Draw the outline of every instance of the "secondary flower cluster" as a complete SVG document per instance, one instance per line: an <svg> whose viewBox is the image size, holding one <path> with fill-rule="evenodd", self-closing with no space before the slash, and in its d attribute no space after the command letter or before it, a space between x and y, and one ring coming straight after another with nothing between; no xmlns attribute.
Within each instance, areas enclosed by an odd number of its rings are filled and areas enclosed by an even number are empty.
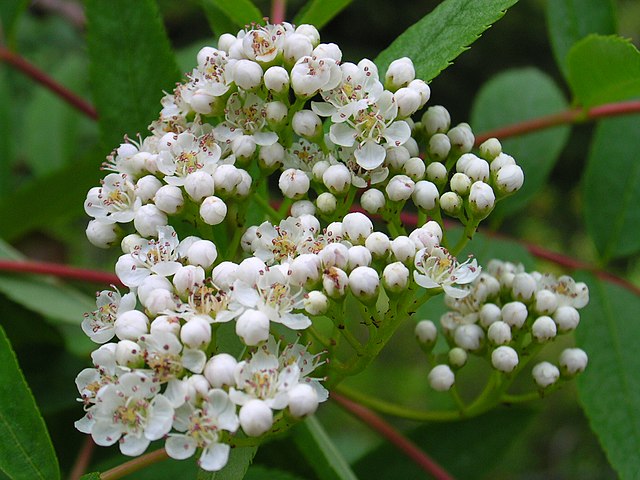
<svg viewBox="0 0 640 480"><path fill-rule="evenodd" d="M316 336L307 332L318 317L341 306L348 295L374 310L378 299L396 297L423 289L463 301L474 291L463 287L479 278L481 270L473 258L459 263L444 243L442 211L473 227L493 209L495 201L521 188L523 173L495 138L482 144L477 155L471 153L475 139L467 123L452 127L446 108L429 107L417 122L411 119L429 101L430 89L416 74L408 57L392 62L382 78L373 62L345 63L337 45L321 43L315 27L290 24L251 26L235 35L223 34L216 48L206 46L197 55L198 66L163 100L159 118L150 125L151 136L134 141L127 138L107 159L103 182L88 192L84 209L91 218L86 233L92 243L103 248L119 243L122 253L115 266L116 274L129 291L108 290L98 293L96 310L86 315L81 328L100 346L92 355L94 367L81 372L76 381L87 415L75 425L102 446L119 442L122 453L138 456L151 441L166 438L165 449L174 458L188 458L200 449L200 466L217 471L226 464L232 437L267 435L281 419L297 419L313 413L328 395L320 379L309 375L324 362L316 342L305 347L291 340L301 334L310 343ZM398 214L410 199L421 215L418 227L406 233ZM272 173L286 202L278 213L265 196ZM357 192L365 212L380 216L388 226L382 232L365 213L349 213ZM233 328L236 349L219 339ZM274 338L290 340L283 350ZM248 224L259 213L258 225Z"/></svg>
<svg viewBox="0 0 640 480"><path fill-rule="evenodd" d="M463 288L469 293L461 299L445 294L445 302L451 310L440 317L439 323L449 348L445 363L437 364L429 374L430 385L436 390L445 391L452 387L455 381L455 371L465 365L469 353L486 358L496 370L509 374L518 369L521 355L531 356L539 347L551 341L558 335L574 331L580 322L579 310L588 304L589 297L588 288L583 282L576 282L569 276L556 277L550 274L542 274L538 272L526 273L522 266L496 260L492 260L474 282ZM579 348L567 348L561 353L558 361L559 367L547 361L536 364L532 370L533 380L542 390L557 382L560 377L570 378L583 371L587 364L587 354ZM425 349L429 352L436 343L438 330L434 322L422 319L416 326L416 335Z"/></svg>

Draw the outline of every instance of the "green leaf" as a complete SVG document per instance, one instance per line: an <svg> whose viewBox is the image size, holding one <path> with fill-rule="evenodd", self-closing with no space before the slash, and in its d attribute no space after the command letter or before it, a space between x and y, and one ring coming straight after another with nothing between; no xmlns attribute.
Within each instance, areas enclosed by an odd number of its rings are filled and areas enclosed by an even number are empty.
<svg viewBox="0 0 640 480"><path fill-rule="evenodd" d="M88 0L86 4L87 24L87 41L90 60L90 76L95 105L99 113L102 139L106 147L112 148L121 143L124 134L134 137L138 133L144 133L151 122L156 119L161 108L160 101L164 91L172 91L180 76L156 4L153 0L114 0L106 2L101 0Z"/></svg>
<svg viewBox="0 0 640 480"><path fill-rule="evenodd" d="M590 33L613 34L617 31L614 4L609 0L551 0L546 2L546 12L549 34L555 59L564 76L567 77L567 55L572 46Z"/></svg>
<svg viewBox="0 0 640 480"><path fill-rule="evenodd" d="M213 0L201 0L200 4L204 12L210 27L214 35L218 37L224 33L231 33L235 34L239 27L215 4Z"/></svg>
<svg viewBox="0 0 640 480"><path fill-rule="evenodd" d="M640 199L640 163L637 158L640 147L640 136L638 130L640 115L634 115L605 120L598 123L591 146L584 176L584 216L587 229L602 259L607 260L632 254L640 249L640 210L638 206Z"/></svg>
<svg viewBox="0 0 640 480"><path fill-rule="evenodd" d="M197 480L242 480L250 466L257 451L257 447L238 447L231 450L227 465L221 470L217 472L208 472L204 470L199 470Z"/></svg>
<svg viewBox="0 0 640 480"><path fill-rule="evenodd" d="M93 473L89 473L82 476L80 480L100 480L100 472L91 472Z"/></svg>
<svg viewBox="0 0 640 480"><path fill-rule="evenodd" d="M0 327L0 403L0 436L3 445L0 449L0 469L12 479L32 479L55 480L60 478L57 459L44 422L39 413L33 397L20 370L14 353L3 329Z"/></svg>
<svg viewBox="0 0 640 480"><path fill-rule="evenodd" d="M300 13L295 17L294 22L296 25L305 24L311 24L320 29L328 23L353 1L351 0L312 0L305 5Z"/></svg>
<svg viewBox="0 0 640 480"><path fill-rule="evenodd" d="M316 473L321 480L354 480L358 478L355 475L316 417L312 416L299 424L293 429L294 440L296 444Z"/></svg>
<svg viewBox="0 0 640 480"><path fill-rule="evenodd" d="M262 22L264 16L251 0L203 0L203 5L206 10L212 7L220 11L233 22L238 27L242 28L254 22ZM235 32L226 32L229 33L237 33Z"/></svg>
<svg viewBox="0 0 640 480"><path fill-rule="evenodd" d="M513 407L496 409L482 416L459 422L434 424L419 427L407 435L411 440L456 478L468 480L491 478L488 475L506 453L516 437L522 433L535 416L531 410ZM388 480L419 478L425 478L424 471L411 461L394 446L386 442L363 457L354 465L354 469L360 478L373 478L381 480Z"/></svg>
<svg viewBox="0 0 640 480"><path fill-rule="evenodd" d="M499 74L490 80L482 87L473 104L471 118L474 131L482 132L542 116L560 112L568 107L561 91L550 77L535 68L525 68L512 70ZM525 182L521 190L497 205L492 215L496 217L502 217L515 212L525 206L540 190L546 182L549 175L568 139L570 129L566 126L560 126L502 141L503 151L512 156L525 172Z"/></svg>
<svg viewBox="0 0 640 480"><path fill-rule="evenodd" d="M470 45L478 39L482 33L503 16L506 10L517 2L517 0L445 0L430 13L404 32L374 60L383 76L388 66L395 59L406 56L412 58L416 71L416 76L426 81L433 79Z"/></svg>
<svg viewBox="0 0 640 480"><path fill-rule="evenodd" d="M10 87L7 76L7 72L4 69L0 71L0 132L4 132L0 137L0 199L4 196L8 194L11 188L11 180L14 146L14 141L12 105L13 101Z"/></svg>
<svg viewBox="0 0 640 480"><path fill-rule="evenodd" d="M473 255L484 268L491 259L497 259L514 263L522 263L526 271L534 270L535 266L535 260L526 247L516 241L480 233L476 233L472 240L458 257L462 259L469 255ZM459 231L462 233L461 227Z"/></svg>
<svg viewBox="0 0 640 480"><path fill-rule="evenodd" d="M581 311L581 325L576 331L577 344L589 354L589 365L577 382L580 399L592 428L597 435L612 465L623 479L637 479L640 471L640 458L637 454L640 448L640 359L637 352L640 335L640 299L628 290L616 285L603 282L588 273L581 277L590 286L590 304Z"/></svg>
<svg viewBox="0 0 640 480"><path fill-rule="evenodd" d="M26 9L29 4L28 0L11 0L0 2L0 21L3 34L11 41L8 43L13 43L14 32L19 18Z"/></svg>
<svg viewBox="0 0 640 480"><path fill-rule="evenodd" d="M302 478L285 471L276 469L263 467L258 465L251 467L248 471L243 480L302 480Z"/></svg>
<svg viewBox="0 0 640 480"><path fill-rule="evenodd" d="M576 100L580 105L587 107L624 100L640 96L640 52L630 41L616 36L608 36L590 35L572 47L567 58L568 80Z"/></svg>
<svg viewBox="0 0 640 480"><path fill-rule="evenodd" d="M83 215L83 204L88 190L93 186L99 185L99 180L102 174L95 159L100 157L93 153L57 171L30 182L15 192L2 198L0 202L0 237L6 240L13 240L32 230L50 225L56 219L74 216Z"/></svg>

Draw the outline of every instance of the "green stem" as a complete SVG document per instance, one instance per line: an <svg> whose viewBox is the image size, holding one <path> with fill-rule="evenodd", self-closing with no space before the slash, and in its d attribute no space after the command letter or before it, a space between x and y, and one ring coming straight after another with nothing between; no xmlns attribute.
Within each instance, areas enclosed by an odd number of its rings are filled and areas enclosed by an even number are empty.
<svg viewBox="0 0 640 480"><path fill-rule="evenodd" d="M480 221L481 220L469 219L466 225L462 236L455 246L452 250L450 250L451 255L456 256L462 251L467 244L473 237L479 225Z"/></svg>
<svg viewBox="0 0 640 480"><path fill-rule="evenodd" d="M260 194L256 194L253 198L267 214L272 221L278 221L281 217L278 211L271 206L268 201L264 199Z"/></svg>

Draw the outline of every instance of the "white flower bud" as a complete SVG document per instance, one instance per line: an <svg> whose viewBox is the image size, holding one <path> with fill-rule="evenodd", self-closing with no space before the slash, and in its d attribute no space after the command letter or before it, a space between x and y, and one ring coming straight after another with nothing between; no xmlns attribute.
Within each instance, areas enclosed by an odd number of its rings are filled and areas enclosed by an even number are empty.
<svg viewBox="0 0 640 480"><path fill-rule="evenodd" d="M263 80L267 89L275 93L283 93L288 90L290 81L288 71L282 67L278 66L272 66L265 71Z"/></svg>
<svg viewBox="0 0 640 480"><path fill-rule="evenodd" d="M487 337L492 344L498 345L502 345L506 344L510 342L512 338L511 330L510 326L506 323L502 321L496 321L489 325L487 333Z"/></svg>
<svg viewBox="0 0 640 480"><path fill-rule="evenodd" d="M354 212L346 215L342 221L343 235L354 244L364 244L369 235L373 232L373 225L370 219L365 215L359 212Z"/></svg>
<svg viewBox="0 0 640 480"><path fill-rule="evenodd" d="M150 328L150 333L163 332L171 333L178 338L181 326L179 318L166 315L160 315L155 318L151 323Z"/></svg>
<svg viewBox="0 0 640 480"><path fill-rule="evenodd" d="M444 133L436 133L430 137L427 147L427 151L430 158L438 162L444 162L447 158L451 150L451 143L449 137Z"/></svg>
<svg viewBox="0 0 640 480"><path fill-rule="evenodd" d="M434 322L430 320L422 320L417 323L415 330L415 334L419 341L421 343L429 346L435 344L437 337L438 332L436 326Z"/></svg>
<svg viewBox="0 0 640 480"><path fill-rule="evenodd" d="M464 324L455 329L454 338L455 344L466 350L473 351L480 349L483 343L485 335L481 327L475 324Z"/></svg>
<svg viewBox="0 0 640 480"><path fill-rule="evenodd" d="M355 297L361 300L370 300L378 297L380 281L376 270L367 266L359 266L354 269L349 276L349 286Z"/></svg>
<svg viewBox="0 0 640 480"><path fill-rule="evenodd" d="M315 215L316 207L311 201L307 200L301 200L294 202L291 206L291 216L295 217L299 217L303 215Z"/></svg>
<svg viewBox="0 0 640 480"><path fill-rule="evenodd" d="M559 306L553 315L553 318L556 323L558 327L559 331L565 333L574 330L578 326L580 319L580 315L578 311L573 307L569 306Z"/></svg>
<svg viewBox="0 0 640 480"><path fill-rule="evenodd" d="M582 349L576 348L567 348L561 354L559 360L560 367L562 370L563 375L571 377L584 371L588 362L588 356Z"/></svg>
<svg viewBox="0 0 640 480"><path fill-rule="evenodd" d="M348 264L348 247L341 243L332 243L325 246L318 254L323 266L326 268L331 266L335 266L342 269L346 269Z"/></svg>
<svg viewBox="0 0 640 480"><path fill-rule="evenodd" d="M304 301L304 305L305 311L311 315L319 315L323 314L327 311L329 304L328 299L325 294L319 291L309 291L305 296Z"/></svg>
<svg viewBox="0 0 640 480"><path fill-rule="evenodd" d="M348 251L348 265L349 269L353 269L360 266L370 266L372 259L372 254L366 246L358 245L351 247Z"/></svg>
<svg viewBox="0 0 640 480"><path fill-rule="evenodd" d="M212 270L211 275L212 280L219 288L224 289L228 289L233 283L237 279L236 274L238 267L238 265L232 262L224 261L219 264Z"/></svg>
<svg viewBox="0 0 640 480"><path fill-rule="evenodd" d="M281 164L284 160L285 156L285 152L284 147L280 144L276 142L272 145L260 147L259 155L258 156L260 164L263 168L271 169Z"/></svg>
<svg viewBox="0 0 640 480"><path fill-rule="evenodd" d="M319 211L324 214L332 214L336 210L337 204L337 200L335 196L331 193L327 192L323 192L317 197L316 202L316 206Z"/></svg>
<svg viewBox="0 0 640 480"><path fill-rule="evenodd" d="M411 197L415 187L415 182L405 175L397 175L390 179L385 189L388 197L391 201L405 201Z"/></svg>
<svg viewBox="0 0 640 480"><path fill-rule="evenodd" d="M217 249L214 243L208 240L198 240L191 245L187 251L187 259L191 265L198 265L205 269L209 269L217 257Z"/></svg>
<svg viewBox="0 0 640 480"><path fill-rule="evenodd" d="M405 87L401 87L394 93L394 97L398 106L398 113L397 118L402 119L409 117L421 108L422 98L419 92L413 89Z"/></svg>
<svg viewBox="0 0 640 480"><path fill-rule="evenodd" d="M441 209L447 214L451 216L457 216L461 212L463 203L462 198L457 193L453 192L446 192L441 195L439 201Z"/></svg>
<svg viewBox="0 0 640 480"><path fill-rule="evenodd" d="M211 357L207 362L204 369L204 375L213 388L221 388L224 386L234 386L236 385L234 373L238 363L234 357L226 353L221 353Z"/></svg>
<svg viewBox="0 0 640 480"><path fill-rule="evenodd" d="M332 266L327 269L323 275L322 284L323 282L323 288L329 298L339 298L345 295L348 284L348 276L342 269Z"/></svg>
<svg viewBox="0 0 640 480"><path fill-rule="evenodd" d="M351 174L348 168L342 164L336 164L328 167L322 175L322 180L325 186L333 193L339 195L348 191L351 185Z"/></svg>
<svg viewBox="0 0 640 480"><path fill-rule="evenodd" d="M234 35L227 33L221 35L218 41L218 49L228 53L233 43L237 42L237 39ZM201 64L205 62L201 60L201 53L198 53L198 63ZM203 53L203 59L206 59L207 53ZM205 47L205 49L202 49L201 52L206 49L212 47Z"/></svg>
<svg viewBox="0 0 640 480"><path fill-rule="evenodd" d="M371 253L373 257L377 259L381 258L385 258L388 254L390 250L391 243L387 235L381 232L374 232L368 236L365 242L365 246Z"/></svg>
<svg viewBox="0 0 640 480"><path fill-rule="evenodd" d="M493 323L501 320L501 309L497 305L490 303L485 303L481 308L479 312L479 322L482 327L487 328Z"/></svg>
<svg viewBox="0 0 640 480"><path fill-rule="evenodd" d="M242 199L247 197L251 191L252 179L251 175L244 169L240 169L241 181L237 186L236 191L236 197Z"/></svg>
<svg viewBox="0 0 640 480"><path fill-rule="evenodd" d="M385 290L392 293L399 293L406 289L408 285L410 277L410 271L402 262L395 262L387 265L383 271L382 279Z"/></svg>
<svg viewBox="0 0 640 480"><path fill-rule="evenodd" d="M549 290L539 290L535 292L535 296L534 307L535 311L541 314L548 315L554 313L558 306L558 300L557 295L553 292Z"/></svg>
<svg viewBox="0 0 640 480"><path fill-rule="evenodd" d="M134 252L143 246L148 244L148 240L135 233L127 235L123 238L120 245L122 250L125 254Z"/></svg>
<svg viewBox="0 0 640 480"><path fill-rule="evenodd" d="M426 173L426 166L423 159L416 157L411 157L403 166L402 171L414 181L416 182L422 180Z"/></svg>
<svg viewBox="0 0 640 480"><path fill-rule="evenodd" d="M386 148L385 164L393 170L398 171L402 169L404 165L411 157L409 152L405 146L394 146Z"/></svg>
<svg viewBox="0 0 640 480"><path fill-rule="evenodd" d="M534 380L539 387L545 388L555 383L559 379L560 373L559 369L554 365L548 362L544 361L537 364L533 367L532 371L532 375Z"/></svg>
<svg viewBox="0 0 640 480"><path fill-rule="evenodd" d="M102 223L97 220L91 220L88 224L85 233L90 243L97 247L106 249L115 244L118 239L118 233L120 230L117 224L108 224Z"/></svg>
<svg viewBox="0 0 640 480"><path fill-rule="evenodd" d="M137 343L130 340L122 340L116 344L115 358L118 365L130 368L141 368L144 364L143 351Z"/></svg>
<svg viewBox="0 0 640 480"><path fill-rule="evenodd" d="M243 314L239 316L236 322L236 333L243 341L247 346L255 346L262 342L267 340L269 336L269 328L270 324L268 316L259 310L246 310Z"/></svg>
<svg viewBox="0 0 640 480"><path fill-rule="evenodd" d="M438 365L429 372L428 379L430 385L434 390L443 392L449 390L453 385L455 381L455 376L451 368L447 365Z"/></svg>
<svg viewBox="0 0 640 480"><path fill-rule="evenodd" d="M241 88L245 90L252 90L260 86L262 82L263 72L262 67L256 62L245 59L239 59L234 65L232 69L234 82Z"/></svg>
<svg viewBox="0 0 640 480"><path fill-rule="evenodd" d="M220 223L225 219L227 212L227 206L223 200L215 196L211 196L204 199L199 210L200 215L204 222L210 225L216 225Z"/></svg>
<svg viewBox="0 0 640 480"><path fill-rule="evenodd" d="M405 236L399 236L391 241L391 250L393 254L397 260L403 263L412 263L414 259L417 250L414 242L409 237Z"/></svg>
<svg viewBox="0 0 640 480"><path fill-rule="evenodd" d="M379 190L374 188L370 188L362 194L360 201L362 208L366 211L371 214L375 214L379 212L385 206L386 202L385 195Z"/></svg>
<svg viewBox="0 0 640 480"><path fill-rule="evenodd" d="M528 314L527 307L523 303L519 302L512 302L505 304L502 308L501 313L503 321L513 328L519 329L523 326L527 318Z"/></svg>
<svg viewBox="0 0 640 480"><path fill-rule="evenodd" d="M319 182L323 182L323 176L325 172L329 167L331 165L329 161L325 160L316 161L312 167L312 176L315 181Z"/></svg>
<svg viewBox="0 0 640 480"><path fill-rule="evenodd" d="M143 304L152 317L164 312L170 310L175 310L177 307L173 292L162 288L153 290L147 295L146 300Z"/></svg>
<svg viewBox="0 0 640 480"><path fill-rule="evenodd" d="M214 191L214 179L209 173L202 171L197 171L187 175L184 185L184 188L190 198L199 203L204 198L213 195Z"/></svg>
<svg viewBox="0 0 640 480"><path fill-rule="evenodd" d="M469 194L469 202L472 212L477 216L484 218L489 214L495 205L495 195L491 186L481 181L476 181L471 186Z"/></svg>
<svg viewBox="0 0 640 480"><path fill-rule="evenodd" d="M248 436L255 437L259 436L268 431L273 426L273 413L271 409L264 401L257 399L251 399L240 408L239 415L239 421L243 430Z"/></svg>
<svg viewBox="0 0 640 480"><path fill-rule="evenodd" d="M270 127L271 127L277 130L284 126L286 120L289 112L286 104L280 101L273 101L265 104L266 119Z"/></svg>
<svg viewBox="0 0 640 480"><path fill-rule="evenodd" d="M316 27L312 25L308 24L303 24L298 26L295 30L295 34L300 34L306 36L310 40L311 44L315 47L319 44L320 40L320 35Z"/></svg>
<svg viewBox="0 0 640 480"><path fill-rule="evenodd" d="M155 205L162 211L170 215L175 214L184 206L184 200L181 189L179 187L171 185L163 185L156 193L154 199ZM206 175L210 177L207 173ZM213 181L211 181L212 185Z"/></svg>
<svg viewBox="0 0 640 480"><path fill-rule="evenodd" d="M284 59L287 64L292 65L301 58L306 56L310 56L314 50L314 46L312 43L310 38L302 34L294 33L286 36L285 38L283 47Z"/></svg>
<svg viewBox="0 0 640 480"><path fill-rule="evenodd" d="M472 182L470 178L465 174L458 172L453 175L450 181L451 190L461 196L465 196L469 194Z"/></svg>
<svg viewBox="0 0 640 480"><path fill-rule="evenodd" d="M138 287L137 294L140 301L143 305L146 305L149 296L154 290L159 289L164 289L168 291L173 291L173 286L169 280L165 277L153 274L145 278L142 282Z"/></svg>
<svg viewBox="0 0 640 480"><path fill-rule="evenodd" d="M475 142L475 138L471 129L467 123L462 123L448 131L447 135L450 139L452 148L456 151L465 153L471 151Z"/></svg>
<svg viewBox="0 0 640 480"><path fill-rule="evenodd" d="M453 347L448 353L448 361L451 367L458 369L462 367L466 364L468 357L467 353L464 349L457 347Z"/></svg>
<svg viewBox="0 0 640 480"><path fill-rule="evenodd" d="M416 79L408 83L408 88L409 88L417 92L420 96L420 104L419 108L422 108L426 104L430 97L431 92L429 87L427 83L420 79Z"/></svg>
<svg viewBox="0 0 640 480"><path fill-rule="evenodd" d="M300 383L287 391L288 399L288 405L290 414L296 418L301 418L313 414L317 409L319 402L318 395L315 390L311 385L304 383Z"/></svg>
<svg viewBox="0 0 640 480"><path fill-rule="evenodd" d="M495 138L490 138L484 142L479 146L479 150L481 157L488 161L491 161L497 157L502 152L502 148L501 144L499 140Z"/></svg>
<svg viewBox="0 0 640 480"><path fill-rule="evenodd" d="M313 254L301 254L292 260L289 266L291 280L301 286L311 285L318 281L320 277L320 273L321 261L319 255Z"/></svg>
<svg viewBox="0 0 640 480"><path fill-rule="evenodd" d="M157 236L157 227L167 225L168 220L166 214L153 204L142 205L136 212L134 219L134 227L142 236L146 237Z"/></svg>
<svg viewBox="0 0 640 480"><path fill-rule="evenodd" d="M411 232L409 236L410 239L413 240L416 246L416 251L425 248L430 250L434 247L439 245L439 238L433 233L429 229L423 228L418 228Z"/></svg>
<svg viewBox="0 0 640 480"><path fill-rule="evenodd" d="M139 337L147 333L148 333L149 320L145 314L137 310L130 310L118 316L115 322L115 333L118 338L122 340L128 340L137 341Z"/></svg>
<svg viewBox="0 0 640 480"><path fill-rule="evenodd" d="M256 151L257 147L256 143L252 135L241 135L231 140L231 148L232 152L235 156L238 161L242 162L243 165L252 158ZM241 173L239 170L238 172L240 175Z"/></svg>
<svg viewBox="0 0 640 480"><path fill-rule="evenodd" d="M492 352L491 357L492 364L495 369L507 373L512 372L517 366L519 362L518 354L512 347L506 346L499 346Z"/></svg>
<svg viewBox="0 0 640 480"><path fill-rule="evenodd" d="M341 239L343 235L342 222L332 222L326 227L325 232L326 236L329 238L337 239Z"/></svg>
<svg viewBox="0 0 640 480"><path fill-rule="evenodd" d="M195 285L204 281L205 275L205 271L201 266L188 265L186 266L181 266L173 277L173 283L177 292L181 295L187 294Z"/></svg>
<svg viewBox="0 0 640 480"><path fill-rule="evenodd" d="M532 299L537 287L535 279L529 274L524 272L516 274L513 280L512 287L512 291L513 297L520 301L527 302Z"/></svg>
<svg viewBox="0 0 640 480"><path fill-rule="evenodd" d="M448 173L446 167L441 163L437 162L433 162L428 165L426 171L426 179L432 182L437 185L444 185L448 177Z"/></svg>
<svg viewBox="0 0 640 480"><path fill-rule="evenodd" d="M283 172L280 176L278 186L285 197L294 199L302 196L308 192L310 185L309 177L301 170L290 168Z"/></svg>
<svg viewBox="0 0 640 480"><path fill-rule="evenodd" d="M242 176L238 168L233 165L227 164L221 164L223 165L218 165L213 175L214 182L217 194L225 196L223 194L229 195L233 194L237 186L242 180Z"/></svg>
<svg viewBox="0 0 640 480"><path fill-rule="evenodd" d="M340 62L342 59L342 53L340 49L337 44L331 43L326 44L320 44L315 47L311 55L321 59L332 59L336 62Z"/></svg>
<svg viewBox="0 0 640 480"><path fill-rule="evenodd" d="M409 57L403 57L395 60L389 65L385 75L385 86L388 90L395 91L407 85L415 79L415 69L413 63Z"/></svg>
<svg viewBox="0 0 640 480"><path fill-rule="evenodd" d="M502 153L500 153L495 159L491 161L490 166L490 170L493 174L495 178L495 176L499 170L508 165L516 165L515 159L509 155Z"/></svg>
<svg viewBox="0 0 640 480"><path fill-rule="evenodd" d="M152 175L147 175L137 180L135 187L135 192L136 196L140 198L144 204L146 203L154 197L158 189L163 185L161 181L156 177Z"/></svg>
<svg viewBox="0 0 640 480"><path fill-rule="evenodd" d="M444 106L435 106L429 107L422 117L422 122L426 130L428 136L432 136L436 133L445 133L449 130L451 119L449 113Z"/></svg>
<svg viewBox="0 0 640 480"><path fill-rule="evenodd" d="M557 328L555 323L551 317L547 316L539 316L533 323L531 328L531 332L533 336L538 342L542 343L548 341L552 339L556 336L557 332Z"/></svg>
<svg viewBox="0 0 640 480"><path fill-rule="evenodd" d="M432 210L437 206L440 194L437 187L434 183L424 180L416 182L412 197L413 203L419 208L426 211Z"/></svg>
<svg viewBox="0 0 640 480"><path fill-rule="evenodd" d="M520 189L524 182L524 173L521 167L517 165L505 165L497 170L495 185L498 192L503 195L512 193Z"/></svg>
<svg viewBox="0 0 640 480"><path fill-rule="evenodd" d="M248 257L239 264L235 269L234 274L236 278L252 286L255 285L260 274L264 273L267 269L266 264L260 259L256 257Z"/></svg>
<svg viewBox="0 0 640 480"><path fill-rule="evenodd" d="M322 122L319 116L311 110L300 110L294 114L292 121L292 127L295 133L300 136L309 139L313 139L317 138L323 134L322 129Z"/></svg>

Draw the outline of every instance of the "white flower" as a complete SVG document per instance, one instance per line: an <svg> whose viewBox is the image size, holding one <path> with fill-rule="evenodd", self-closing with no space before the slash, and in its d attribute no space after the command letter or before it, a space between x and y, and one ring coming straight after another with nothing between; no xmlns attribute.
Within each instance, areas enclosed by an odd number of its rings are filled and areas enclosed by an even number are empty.
<svg viewBox="0 0 640 480"><path fill-rule="evenodd" d="M174 429L185 433L178 434L174 433L168 435L165 446L168 455L173 458L181 460L191 457L199 447L203 450L197 464L206 471L218 471L226 465L229 456L230 446L220 442L220 430L235 432L238 428L239 422L235 406L229 399L227 393L220 389L212 389L206 396L201 406L197 409L189 402L175 412Z"/></svg>
<svg viewBox="0 0 640 480"><path fill-rule="evenodd" d="M306 97L311 97L320 91L326 91L335 88L340 82L342 78L342 73L338 64L333 58L321 57L314 55L301 57L293 67L291 71L291 87L297 96Z"/></svg>
<svg viewBox="0 0 640 480"><path fill-rule="evenodd" d="M413 275L416 283L426 289L438 288L442 287L446 294L454 298L462 298L468 295L469 291L451 286L455 283L461 285L470 283L478 277L481 270L475 259L469 259L461 264L442 247L436 246L429 250L425 248L418 251L415 256L414 264L416 269Z"/></svg>
<svg viewBox="0 0 640 480"><path fill-rule="evenodd" d="M266 123L266 108L265 101L255 94L251 93L242 94L237 92L231 95L227 102L225 110L225 117L226 121L218 125L214 130L216 136L225 141L231 141L242 135L252 135L256 145L265 146L271 145L278 140L278 135L273 132L263 132L262 130Z"/></svg>
<svg viewBox="0 0 640 480"><path fill-rule="evenodd" d="M256 238L252 243L252 250L255 256L259 258L269 265L277 263L289 262L301 254L301 246L306 242L313 241L314 232L305 228L298 217L289 217L282 220L279 225L274 225L269 222L262 223L255 232Z"/></svg>
<svg viewBox="0 0 640 480"><path fill-rule="evenodd" d="M263 63L268 63L274 61L278 55L282 53L284 43L287 33L292 33L293 28L288 24L268 24L264 26L257 26L253 29L246 32L242 38L242 49L247 58Z"/></svg>
<svg viewBox="0 0 640 480"><path fill-rule="evenodd" d="M179 186L184 185L187 176L192 173L200 171L213 174L221 155L221 149L212 139L211 134L198 138L190 132L184 132L169 138L162 148L157 159L158 170L165 175L164 181L170 185Z"/></svg>
<svg viewBox="0 0 640 480"><path fill-rule="evenodd" d="M189 348L184 348L180 340L172 333L160 331L141 336L138 342L144 350L143 357L155 380L162 383L181 377L185 369L198 374L203 371L206 360L206 355L202 350Z"/></svg>
<svg viewBox="0 0 640 480"><path fill-rule="evenodd" d="M136 302L136 298L134 293L127 293L123 297L117 289L115 291L105 290L98 293L96 299L96 305L97 309L85 315L81 325L84 332L96 343L104 343L110 340L115 334L115 321L119 314L134 309Z"/></svg>
<svg viewBox="0 0 640 480"><path fill-rule="evenodd" d="M127 174L112 173L107 175L102 181L102 186L90 189L84 204L85 212L90 216L103 223L127 223L132 221L135 215L135 211L142 205L142 200L136 196L134 184L130 180Z"/></svg>

